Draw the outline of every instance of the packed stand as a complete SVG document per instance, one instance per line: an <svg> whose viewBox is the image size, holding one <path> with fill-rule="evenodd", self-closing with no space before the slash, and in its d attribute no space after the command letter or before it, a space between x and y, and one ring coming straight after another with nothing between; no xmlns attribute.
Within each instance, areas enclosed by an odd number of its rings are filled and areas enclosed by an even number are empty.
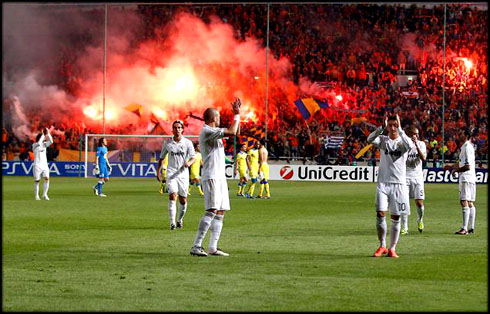
<svg viewBox="0 0 490 314"><path fill-rule="evenodd" d="M487 65L487 38L488 12L455 4L447 6L446 60L439 53L443 51L444 7L440 5L427 9L424 5L320 4L303 5L289 4L272 4L270 8L269 43L271 52L276 58L287 57L292 64L292 79L297 85L306 78L310 81L324 83L320 94L342 95L342 102L316 113L310 121L304 121L295 108L286 98L270 99L277 114L277 118L268 120L267 131L268 146L272 159L300 160L306 162L354 165L359 161L354 157L367 143L367 136L375 126L379 126L387 113L401 113L403 126L417 125L422 139L426 141L430 166L439 166L443 154L445 160L455 160L457 156L455 130L462 125L479 128L481 140L477 148L477 163L487 159L487 102L488 98ZM161 5L137 5L137 12L142 16L145 24L140 34L141 40L164 38L164 32L160 31L179 12L189 12L209 23L211 16L217 16L233 27L237 41L255 36L264 47L267 39L267 5L226 5L179 6ZM70 66L76 50L92 41L88 35L80 39L80 46L64 50L60 69L61 85L73 95L77 94L77 69ZM61 126L55 126L63 135L57 144L58 148L79 149L79 136L91 130ZM3 129L3 153L29 151L30 142L14 137L12 130ZM374 163L379 154L372 150L359 160ZM404 84L397 81L398 74L412 75L413 79ZM328 146L329 139L343 137L340 146ZM241 132L246 134L251 125L244 124ZM444 131L442 127L443 92L444 96ZM126 128L115 132L130 134L131 130ZM296 95L300 98L316 95ZM445 144L442 148L443 132Z"/></svg>

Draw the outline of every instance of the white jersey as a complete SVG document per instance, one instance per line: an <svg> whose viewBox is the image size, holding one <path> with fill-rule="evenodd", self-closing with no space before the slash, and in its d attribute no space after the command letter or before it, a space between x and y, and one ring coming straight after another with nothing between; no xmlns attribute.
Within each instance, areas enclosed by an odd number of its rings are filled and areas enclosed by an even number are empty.
<svg viewBox="0 0 490 314"><path fill-rule="evenodd" d="M167 173L167 181L178 176L180 178L189 178L189 171L184 167L184 163L195 156L195 151L192 143L188 138L182 137L180 141L177 142L172 138L164 142L160 155L160 159L164 159L167 153L169 154L168 160Z"/></svg>
<svg viewBox="0 0 490 314"><path fill-rule="evenodd" d="M407 174L406 172L407 177L414 178L418 178L423 177L422 160L419 155L416 147L413 144L413 146L408 153L407 162L406 160ZM426 156L426 146L425 142L418 140L417 141L417 145L422 153Z"/></svg>
<svg viewBox="0 0 490 314"><path fill-rule="evenodd" d="M412 148L413 143L410 139L400 127L398 130L400 136L393 140L388 137L390 136L380 135L383 131L382 126L368 136L368 142L371 143L380 149L380 163L378 175L378 183L389 183L406 184L406 162L408 155L408 151Z"/></svg>
<svg viewBox="0 0 490 314"><path fill-rule="evenodd" d="M49 169L46 155L47 147L49 147L53 142L52 136L48 133L47 136L43 134L41 136L38 142L37 142L32 145L32 149L34 154L34 166L43 169ZM47 138L47 139L45 142L46 137Z"/></svg>
<svg viewBox="0 0 490 314"><path fill-rule="evenodd" d="M202 180L213 179L226 179L225 170L225 160L224 145L222 139L225 135L224 134L225 129L223 128L212 127L206 124L202 128L199 138L199 142L203 161L202 176Z"/></svg>
<svg viewBox="0 0 490 314"><path fill-rule="evenodd" d="M470 169L464 172L459 172L459 182L476 183L475 160L475 149L472 143L468 139L462 146L460 150L459 159L459 168L469 164Z"/></svg>

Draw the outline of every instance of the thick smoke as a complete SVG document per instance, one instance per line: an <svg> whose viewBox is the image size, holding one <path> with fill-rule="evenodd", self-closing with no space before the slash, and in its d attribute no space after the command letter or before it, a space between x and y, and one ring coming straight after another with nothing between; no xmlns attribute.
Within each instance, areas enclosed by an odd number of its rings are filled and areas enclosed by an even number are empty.
<svg viewBox="0 0 490 314"><path fill-rule="evenodd" d="M189 125L186 134L197 134L202 122L189 116L201 116L206 107L212 106L222 110L229 110L229 103L236 97L241 97L246 116L256 122L264 120L266 85L266 49L253 37L240 42L235 39L233 28L216 17L207 24L200 19L189 14L178 14L166 27L156 31L159 35L157 40L138 41L142 34L143 19L135 11L110 8L108 12L106 86L105 92L106 124L108 128L123 127L132 124L134 133L145 134L154 127L153 116L158 119L164 132L170 133L169 124L176 119L185 119ZM86 126L97 132L102 132L104 36L104 6L88 6L73 8L69 6L52 6L4 4L4 95L11 98L17 97L21 110L13 112L13 116L23 113L39 116L45 123L63 123L68 126L75 124ZM290 61L282 57L279 61L269 54L269 115L277 115L276 101L292 103L298 93L298 88L290 80L291 66ZM70 58L71 70L69 77L76 89L73 93L65 92L58 80L61 58ZM28 135L29 123L18 116L9 122L17 130ZM141 117L125 109L130 104L141 104Z"/></svg>

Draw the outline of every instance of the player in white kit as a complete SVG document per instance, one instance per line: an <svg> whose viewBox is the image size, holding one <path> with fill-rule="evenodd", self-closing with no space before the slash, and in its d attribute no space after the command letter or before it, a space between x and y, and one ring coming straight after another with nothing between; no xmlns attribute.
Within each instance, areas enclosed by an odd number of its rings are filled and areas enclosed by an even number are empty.
<svg viewBox="0 0 490 314"><path fill-rule="evenodd" d="M373 256L378 258L387 252L389 257L399 258L395 250L398 241L400 232L400 215L410 212L410 205L409 201L408 188L406 184L406 161L410 150L413 145L412 141L404 132L401 127L399 115L387 117L384 122L384 127L380 127L370 134L367 141L380 149L380 163L378 173L378 179L375 202L377 216L376 223L377 232L380 245ZM386 240L387 228L385 214L389 207L391 218L390 241L390 248L386 249ZM385 126L388 131L388 136L382 135Z"/></svg>
<svg viewBox="0 0 490 314"><path fill-rule="evenodd" d="M235 136L238 130L240 121L240 110L241 102L237 98L232 104L232 109L234 116L234 120L229 128L219 128L220 122L220 115L217 109L213 108L206 109L204 113L204 119L205 123L199 137L199 143L201 150L203 162L202 175L202 183L206 211L200 221L195 240L190 252L191 255L200 256L206 256L210 255L219 256L229 256L229 254L222 251L218 246L218 242L223 224L224 213L231 209L230 204L228 187L225 174L225 155L224 151L223 138L228 135ZM211 231L207 253L203 250L202 243L209 228Z"/></svg>
<svg viewBox="0 0 490 314"><path fill-rule="evenodd" d="M459 173L459 197L462 210L463 221L461 229L454 234L463 235L474 233L476 214L476 209L474 205L476 198L476 182L475 159L475 150L474 145L478 140L478 131L475 129L471 131L466 128L459 130L458 143L460 146L459 162L451 166L451 174Z"/></svg>
<svg viewBox="0 0 490 314"><path fill-rule="evenodd" d="M408 157L406 163L407 175L407 184L409 191L409 198L415 199L415 202L417 210L417 226L419 232L422 232L424 228L423 220L424 212L424 201L425 197L424 188L424 182L422 164L426 159L426 146L425 142L419 140L419 130L414 126L410 126L407 131L407 135L413 140L414 145L408 154ZM402 214L401 217L401 235L408 234L408 215Z"/></svg>
<svg viewBox="0 0 490 314"><path fill-rule="evenodd" d="M32 145L32 149L34 154L33 174L35 182L35 199L40 201L39 194L39 183L42 177L45 179L43 187L43 197L45 200L49 200L48 194L49 186L49 168L46 155L47 147L49 147L53 142L52 136L50 134L48 129L44 128L36 137L36 142Z"/></svg>
<svg viewBox="0 0 490 314"><path fill-rule="evenodd" d="M183 136L184 126L182 121L177 120L172 123L173 138L168 140L163 144L158 163L157 176L157 180L161 183L161 167L166 156L168 153L167 181L166 179L169 197L168 206L168 210L171 230L177 228L181 229L183 226L183 219L187 209L187 198L189 186L189 172L188 168L192 165L195 159L195 152L194 147L191 141ZM176 224L176 204L177 194L179 199L179 217Z"/></svg>

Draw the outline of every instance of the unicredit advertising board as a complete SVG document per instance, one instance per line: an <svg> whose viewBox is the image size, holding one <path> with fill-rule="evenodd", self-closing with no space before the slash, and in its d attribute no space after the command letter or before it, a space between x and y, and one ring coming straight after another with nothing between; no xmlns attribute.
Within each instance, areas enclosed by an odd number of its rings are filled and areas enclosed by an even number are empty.
<svg viewBox="0 0 490 314"><path fill-rule="evenodd" d="M270 180L295 181L328 181L351 182L376 182L378 171L378 167L366 166L339 166L317 165L269 165L270 171ZM451 176L449 170L444 170L440 168L427 168L422 171L426 183L458 183L458 175ZM476 180L478 184L486 184L488 176L488 169L477 169L476 174ZM232 177L227 172L227 177Z"/></svg>
<svg viewBox="0 0 490 314"><path fill-rule="evenodd" d="M269 180L290 181L326 181L349 182L375 182L377 177L378 167L364 166L339 166L317 165L274 165L269 165L270 171L270 176ZM151 163L113 162L110 177L142 177L155 178L157 169L157 163ZM84 175L84 164L76 162L49 162L50 176L71 176L75 177ZM7 176L32 176L32 162L12 161L2 161L2 175ZM440 168L428 168L423 170L424 179L426 183L458 183L458 176L451 176L449 170L444 170ZM477 169L476 174L477 184L487 184L488 174L488 169ZM238 179L234 176L233 169L233 165L227 163L225 171L227 179ZM95 173L90 173L89 176L93 177Z"/></svg>

